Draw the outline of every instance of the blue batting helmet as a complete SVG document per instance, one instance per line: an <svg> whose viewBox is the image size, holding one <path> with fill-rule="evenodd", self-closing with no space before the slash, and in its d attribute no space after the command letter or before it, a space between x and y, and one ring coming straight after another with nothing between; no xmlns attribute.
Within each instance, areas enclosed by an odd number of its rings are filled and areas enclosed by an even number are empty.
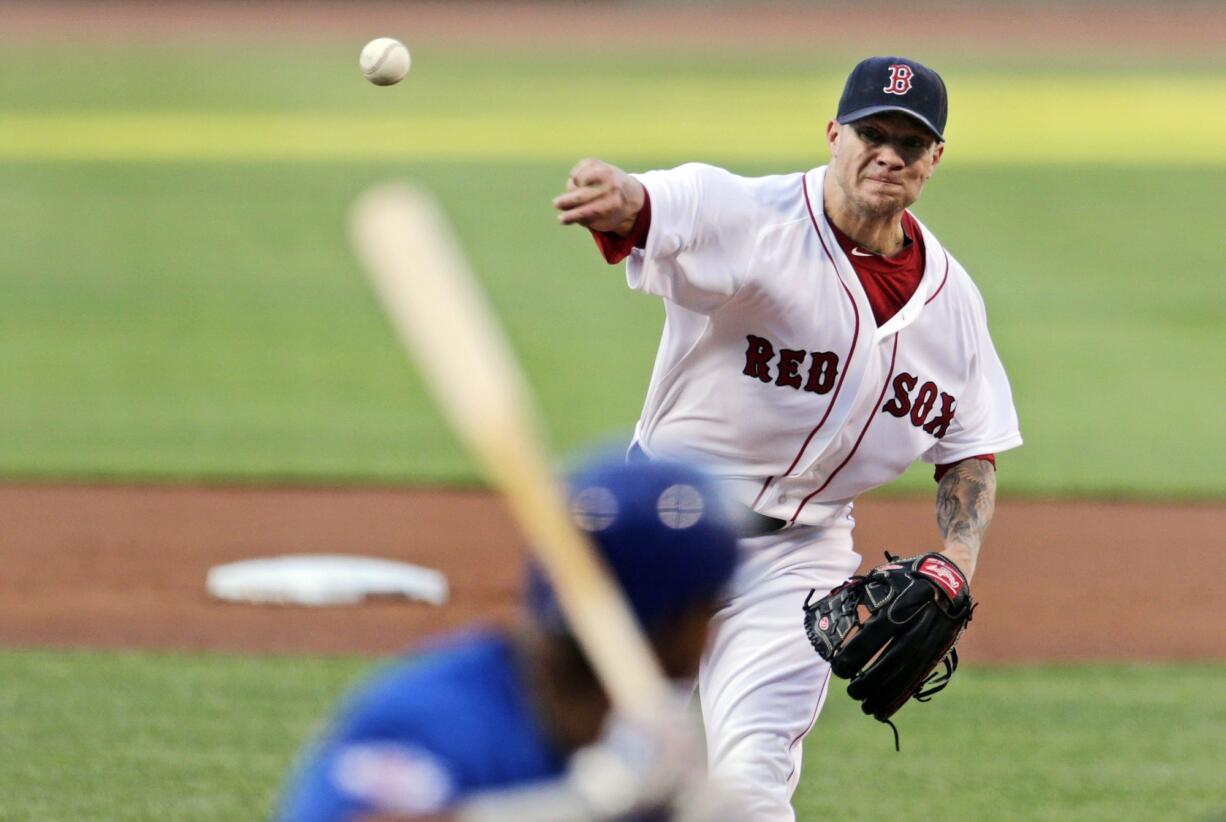
<svg viewBox="0 0 1226 822"><path fill-rule="evenodd" d="M569 483L570 510L576 526L587 533L624 593L631 609L643 626L650 627L676 619L693 606L713 601L733 573L737 558L736 537L722 501L707 474L685 464L667 460L627 463L622 459L596 459L573 474ZM539 566L529 569L528 605L544 625L559 628L564 621L552 589Z"/></svg>

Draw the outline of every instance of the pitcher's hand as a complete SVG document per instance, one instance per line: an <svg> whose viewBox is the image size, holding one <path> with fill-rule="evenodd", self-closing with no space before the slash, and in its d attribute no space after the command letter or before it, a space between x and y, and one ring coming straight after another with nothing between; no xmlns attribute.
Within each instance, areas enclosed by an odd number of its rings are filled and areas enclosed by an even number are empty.
<svg viewBox="0 0 1226 822"><path fill-rule="evenodd" d="M623 236L629 235L645 201L645 192L641 183L621 169L597 159L589 158L580 161L572 170L568 178L565 191L551 202L560 213L557 220L564 225L578 224L598 232L608 232Z"/></svg>

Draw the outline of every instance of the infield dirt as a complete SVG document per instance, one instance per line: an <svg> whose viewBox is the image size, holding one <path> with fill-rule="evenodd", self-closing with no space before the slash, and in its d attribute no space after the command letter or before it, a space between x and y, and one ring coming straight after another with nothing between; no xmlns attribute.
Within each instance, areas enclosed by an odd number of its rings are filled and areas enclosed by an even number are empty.
<svg viewBox="0 0 1226 822"><path fill-rule="evenodd" d="M483 491L368 489L258 489L122 486L109 487L13 485L0 487L0 519L5 525L0 582L0 644L195 649L271 653L380 654L408 648L429 633L480 621L506 622L514 615L524 544L497 497ZM1207 608L1226 573L1220 534L1226 533L1226 506L1004 501L999 507L973 585L980 607L961 647L970 662L1226 659L1226 610ZM349 553L397 559L440 569L450 578L453 600L446 606L387 601L337 608L234 605L210 601L204 590L205 575L213 564L282 553ZM867 563L876 564L884 548L910 554L933 547L937 539L931 501L869 498L857 504L857 546Z"/></svg>

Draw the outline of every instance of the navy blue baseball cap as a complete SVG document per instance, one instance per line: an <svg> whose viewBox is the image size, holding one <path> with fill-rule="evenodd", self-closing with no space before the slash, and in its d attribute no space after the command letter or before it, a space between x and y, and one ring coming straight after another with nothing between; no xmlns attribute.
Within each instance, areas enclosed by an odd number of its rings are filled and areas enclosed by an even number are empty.
<svg viewBox="0 0 1226 822"><path fill-rule="evenodd" d="M836 118L839 123L846 124L883 112L898 111L909 115L924 125L942 142L948 114L948 102L945 84L937 72L913 60L891 56L878 56L865 59L856 65L849 76L840 100Z"/></svg>
<svg viewBox="0 0 1226 822"><path fill-rule="evenodd" d="M623 457L607 457L595 460L572 474L569 484L570 511L575 524L588 535L624 593L631 610L644 628L668 623L695 606L714 601L730 577L737 562L736 536L725 506L706 473L683 463L667 460L627 463ZM541 569L533 564L529 569L527 604L540 623L551 629L562 629L564 621L552 587Z"/></svg>

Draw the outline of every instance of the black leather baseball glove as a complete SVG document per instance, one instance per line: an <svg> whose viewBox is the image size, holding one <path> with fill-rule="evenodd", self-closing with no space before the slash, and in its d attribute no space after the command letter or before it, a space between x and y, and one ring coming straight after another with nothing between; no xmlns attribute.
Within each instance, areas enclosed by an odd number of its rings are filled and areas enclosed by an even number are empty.
<svg viewBox="0 0 1226 822"><path fill-rule="evenodd" d="M894 727L889 719L910 697L924 702L947 685L959 663L954 645L969 622L975 606L966 577L954 563L941 554L929 553L903 560L887 553L886 563L850 580L814 602L812 590L804 605L806 634L819 655L831 663L833 674L849 680L848 695L862 703L863 712Z"/></svg>

